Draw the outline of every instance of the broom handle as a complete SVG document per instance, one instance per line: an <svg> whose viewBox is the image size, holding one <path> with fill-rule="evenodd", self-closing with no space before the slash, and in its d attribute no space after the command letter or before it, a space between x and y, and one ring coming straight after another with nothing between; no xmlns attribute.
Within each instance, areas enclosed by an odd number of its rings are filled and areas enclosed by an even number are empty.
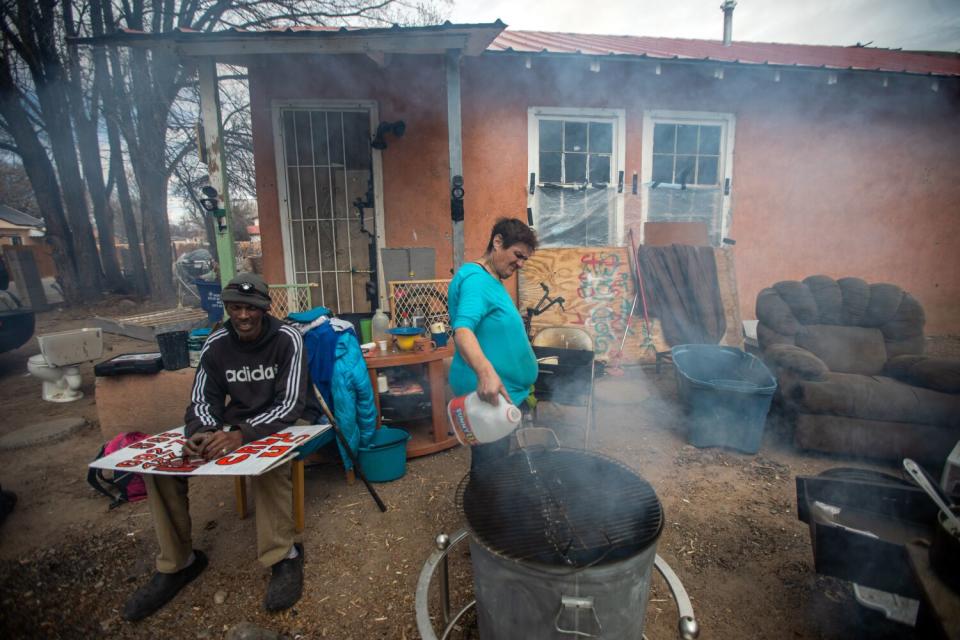
<svg viewBox="0 0 960 640"><path fill-rule="evenodd" d="M629 330L631 320L636 308L639 296L639 292L635 293L635 294L631 308L626 320L624 331L621 341L618 354L622 354L623 349L625 344L626 337Z"/></svg>
<svg viewBox="0 0 960 640"><path fill-rule="evenodd" d="M629 230L629 235L631 250L633 257L633 264L638 285L643 309L646 334L648 340L651 336L648 309L645 294L645 289L641 272L639 266L639 261L631 227Z"/></svg>
<svg viewBox="0 0 960 640"><path fill-rule="evenodd" d="M369 492L379 508L381 512L386 512L387 508L375 490L365 476L360 466L359 459L350 446L342 432L339 428L331 412L319 390L314 389L317 398L325 415L330 422L331 426L343 447L346 451L354 466L357 474L363 482Z"/></svg>

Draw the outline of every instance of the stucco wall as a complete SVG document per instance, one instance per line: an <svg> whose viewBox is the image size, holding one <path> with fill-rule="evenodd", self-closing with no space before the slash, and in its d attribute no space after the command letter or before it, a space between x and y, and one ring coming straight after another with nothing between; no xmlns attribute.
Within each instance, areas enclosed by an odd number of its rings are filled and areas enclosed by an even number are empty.
<svg viewBox="0 0 960 640"><path fill-rule="evenodd" d="M885 89L880 75L841 75L838 84L828 86L825 72L784 70L778 83L769 69L726 69L724 80L714 79L710 68L664 64L658 76L652 64L602 62L599 73L589 72L585 60L535 60L528 70L520 57L466 59L463 69L463 152L466 187L466 258L482 253L491 220L501 215L525 216L527 168L527 109L531 106L605 107L626 109L626 177L641 170L643 110L658 109L727 112L736 115L731 227L743 316L750 319L758 290L775 282L819 273L893 282L913 293L927 310L929 334L960 332L960 201L960 98L957 83L940 81L939 92L930 90L930 80L891 76ZM449 272L451 257L447 183L446 110L443 67L440 58L396 57L385 70L360 57L312 67L304 61L251 71L260 210L267 276L274 281L283 281L269 102L273 98L342 98L378 100L381 120L405 119L408 133L383 152L386 245L436 247L438 278ZM637 222L641 196L627 195L625 201L627 223Z"/></svg>
<svg viewBox="0 0 960 640"><path fill-rule="evenodd" d="M437 259L437 277L446 277L452 263L452 232L449 222L449 205L445 81L442 60L435 58L399 56L384 70L364 57L343 57L333 66L312 66L306 58L290 58L288 62L264 68L251 67L251 106L253 119L258 198L265 276L272 282L284 282L271 105L272 100L346 99L377 101L381 121L405 120L407 128L403 138L388 137L388 147L382 154L383 171L385 243L387 247L435 247Z"/></svg>

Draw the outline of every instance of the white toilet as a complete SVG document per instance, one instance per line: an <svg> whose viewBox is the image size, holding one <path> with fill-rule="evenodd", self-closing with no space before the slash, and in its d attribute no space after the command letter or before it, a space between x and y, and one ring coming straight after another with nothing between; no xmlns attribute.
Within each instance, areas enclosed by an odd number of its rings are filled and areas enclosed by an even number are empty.
<svg viewBox="0 0 960 640"><path fill-rule="evenodd" d="M52 402L70 402L83 398L83 393L79 390L81 386L81 376L77 365L101 358L103 347L102 328L84 328L69 331L37 336L41 353L30 357L27 364L29 373L43 381L42 396L44 400Z"/></svg>

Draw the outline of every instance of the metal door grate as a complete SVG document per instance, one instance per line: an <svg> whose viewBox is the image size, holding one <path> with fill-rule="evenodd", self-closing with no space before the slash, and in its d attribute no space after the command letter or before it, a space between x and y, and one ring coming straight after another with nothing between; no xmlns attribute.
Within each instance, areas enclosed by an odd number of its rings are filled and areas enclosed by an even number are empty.
<svg viewBox="0 0 960 640"><path fill-rule="evenodd" d="M373 273L370 246L375 224L372 212L364 219L366 232L361 227L360 214L354 203L359 200L372 207L371 196L372 161L370 147L370 113L365 109L326 109L282 108L280 114L287 196L289 249L295 284L318 284L312 291L311 305L324 305L336 313L371 311L365 288Z"/></svg>

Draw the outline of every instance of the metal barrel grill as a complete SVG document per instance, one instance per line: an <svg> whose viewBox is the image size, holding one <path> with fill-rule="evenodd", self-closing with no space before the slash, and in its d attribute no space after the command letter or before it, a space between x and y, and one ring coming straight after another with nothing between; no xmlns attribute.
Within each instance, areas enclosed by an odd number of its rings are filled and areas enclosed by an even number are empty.
<svg viewBox="0 0 960 640"><path fill-rule="evenodd" d="M681 613L681 638L695 638L698 631L689 598L673 571L656 556L656 543L665 522L660 502L649 483L620 462L596 453L582 450L524 448L484 468L482 473L465 476L457 490L457 503L468 523L468 530L454 535L453 544L469 539L476 601L450 617L446 562L450 538L438 537L438 548L424 566L417 589L417 617L420 634L427 640L434 638L426 599L434 572L441 566L441 590L446 636L469 608L476 606L479 635L484 640L523 638L532 640L583 637L642 639L652 570L655 565L667 580Z"/></svg>

